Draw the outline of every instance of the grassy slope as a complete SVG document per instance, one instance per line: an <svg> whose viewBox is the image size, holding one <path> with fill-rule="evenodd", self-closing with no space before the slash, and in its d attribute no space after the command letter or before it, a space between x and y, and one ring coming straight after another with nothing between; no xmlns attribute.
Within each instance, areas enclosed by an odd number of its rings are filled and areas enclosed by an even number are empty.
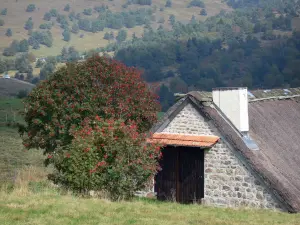
<svg viewBox="0 0 300 225"><path fill-rule="evenodd" d="M23 119L20 113L23 109L23 105L22 100L18 99L10 99L0 98L0 187L2 183L15 181L14 180L18 171L26 166L43 167L43 157L40 151L35 150L27 151L23 148L21 139L18 133L16 128L6 127L6 114L8 121L13 121L15 115L16 122L23 122Z"/></svg>
<svg viewBox="0 0 300 225"><path fill-rule="evenodd" d="M104 3L114 12L123 10L122 5L127 1L123 0L106 1L106 0L91 1L83 0L78 1L56 0L47 1L45 0L34 0L10 1L6 0L1 3L1 8L8 8L8 12L6 16L0 16L5 21L5 25L0 28L0 51L1 51L10 44L13 39L22 40L20 39L28 38L27 31L23 28L26 20L31 16L34 22L34 28L38 28L41 23L44 23L43 18L44 13L48 11L52 8L56 8L60 13L64 13L63 8L69 2L71 9L77 12L82 12L84 8L93 8L94 6L98 6ZM42 47L38 50L30 50L37 56L43 56L56 55L60 53L63 46L74 46L81 51L92 49L106 45L108 41L103 39L104 33L110 30L106 28L104 32L94 33L87 33L82 31L77 35L72 34L71 40L69 43L62 41L62 28L61 30L57 24L52 28L52 33L54 37L54 43L52 48ZM191 0L172 0L172 8L166 8L162 13L159 9L165 5L165 1L153 0L152 6L158 6L155 15L157 21L164 16L166 27L170 27L168 21L169 15L174 14L177 20L185 22L190 20L193 14L199 20L206 20L206 16L199 16L200 8L196 7L188 8L186 7ZM220 0L204 0L206 7L209 16L217 14L221 9L230 10L228 6ZM138 37L143 33L143 27L136 27L129 30L128 34L129 38L134 31ZM35 4L38 9L34 12L28 13L24 11L29 3ZM5 34L7 28L11 28L13 32L13 37L6 37ZM126 10L133 9L149 7L149 6L130 5ZM79 38L81 33L85 34L85 38ZM156 28L158 24L154 22L153 24ZM118 30L113 30L116 34Z"/></svg>
<svg viewBox="0 0 300 225"><path fill-rule="evenodd" d="M19 91L23 90L27 90L29 91L36 86L33 84L15 79L8 79L0 78L0 98L4 96L6 96L17 95ZM3 102L0 102L1 105L2 103ZM1 111L1 107L0 109ZM1 98L0 100L1 101Z"/></svg>
<svg viewBox="0 0 300 225"><path fill-rule="evenodd" d="M0 126L4 124L3 123L15 121L16 122L22 122L23 120L21 113L22 113L23 109L23 104L21 99L11 98L1 98L0 96ZM1 84L0 87L1 89ZM0 95L1 97L1 93Z"/></svg>
<svg viewBox="0 0 300 225"><path fill-rule="evenodd" d="M205 207L197 205L182 205L174 203L164 203L153 200L136 200L132 202L110 202L105 200L80 198L68 195L61 195L50 192L32 194L28 193L22 196L17 194L0 194L0 223L3 225L16 224L49 224L53 225L58 224L137 224L165 225L186 224L235 225L241 224L256 225L278 224L293 225L300 224L300 215L275 212L264 210L252 210L240 209L240 210Z"/></svg>
<svg viewBox="0 0 300 225"><path fill-rule="evenodd" d="M0 185L7 182L11 183L15 181L18 172L21 169L28 166L32 166L42 168L43 166L43 157L40 151L36 150L32 150L28 151L24 149L22 145L22 141L15 128L11 128L0 126Z"/></svg>

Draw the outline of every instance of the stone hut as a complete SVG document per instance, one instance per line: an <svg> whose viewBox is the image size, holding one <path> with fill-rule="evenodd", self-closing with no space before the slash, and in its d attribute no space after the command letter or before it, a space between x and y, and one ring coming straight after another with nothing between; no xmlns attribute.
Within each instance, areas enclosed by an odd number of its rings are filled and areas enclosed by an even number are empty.
<svg viewBox="0 0 300 225"><path fill-rule="evenodd" d="M245 88L219 88L209 92L191 92L182 96L177 102L151 130L154 135L147 140L164 143L163 158L160 163L161 169L156 176L154 188L158 199L167 199L182 202L199 202L207 205L233 207L247 207L277 209L290 212L300 212L300 89L266 90L249 91Z"/></svg>

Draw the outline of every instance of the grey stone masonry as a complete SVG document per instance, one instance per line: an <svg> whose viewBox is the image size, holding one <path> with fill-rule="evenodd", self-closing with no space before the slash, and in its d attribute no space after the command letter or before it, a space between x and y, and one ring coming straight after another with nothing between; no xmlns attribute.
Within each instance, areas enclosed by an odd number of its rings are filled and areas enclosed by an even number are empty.
<svg viewBox="0 0 300 225"><path fill-rule="evenodd" d="M205 195L202 202L208 205L234 207L251 207L258 208L281 209L280 205L276 199L269 193L265 186L258 181L252 173L248 170L230 147L221 139L214 147L209 150L205 150L205 171L204 189ZM191 104L187 104L162 132L184 134L207 135L215 135L220 137L220 135L215 127L208 122ZM199 151L204 151L204 150L199 149Z"/></svg>

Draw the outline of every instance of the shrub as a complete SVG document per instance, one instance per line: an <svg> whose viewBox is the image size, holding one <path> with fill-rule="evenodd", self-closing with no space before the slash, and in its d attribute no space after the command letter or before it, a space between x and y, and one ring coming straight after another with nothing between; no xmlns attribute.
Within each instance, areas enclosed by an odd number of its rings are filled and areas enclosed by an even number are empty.
<svg viewBox="0 0 300 225"><path fill-rule="evenodd" d="M24 28L24 29L28 30L32 30L33 28L34 23L33 22L31 16L26 22Z"/></svg>
<svg viewBox="0 0 300 225"><path fill-rule="evenodd" d="M34 4L29 4L27 7L26 12L31 12L35 11L36 7Z"/></svg>
<svg viewBox="0 0 300 225"><path fill-rule="evenodd" d="M88 16L92 15L92 9L90 8L86 9L84 9L83 13L84 15L88 15Z"/></svg>
<svg viewBox="0 0 300 225"><path fill-rule="evenodd" d="M49 12L52 18L53 17L57 17L58 14L57 9L51 9Z"/></svg>
<svg viewBox="0 0 300 225"><path fill-rule="evenodd" d="M64 7L64 11L65 11L69 12L70 8L70 5L68 4Z"/></svg>
<svg viewBox="0 0 300 225"><path fill-rule="evenodd" d="M171 0L167 0L165 6L166 7L172 7L172 3Z"/></svg>
<svg viewBox="0 0 300 225"><path fill-rule="evenodd" d="M198 7L205 8L205 6L204 2L203 2L200 0L193 0L189 3L188 7Z"/></svg>
<svg viewBox="0 0 300 225"><path fill-rule="evenodd" d="M50 21L52 16L50 12L46 12L44 15L43 19L47 21Z"/></svg>
<svg viewBox="0 0 300 225"><path fill-rule="evenodd" d="M28 148L40 148L46 153L52 153L59 146L64 146L71 143L73 136L69 131L72 126L78 127L85 118L94 118L97 114L105 119L112 118L116 119L120 118L124 119L126 123L132 120L136 122L140 133L148 130L157 119L156 113L159 109L159 105L155 95L149 89L145 82L141 80L140 72L134 68L129 68L120 62L97 56L95 56L84 62L70 63L66 66L61 68L51 75L48 80L41 82L29 95L25 101L26 112L25 117L26 126L20 126L20 133L23 134L27 133L28 136L24 136L23 144Z"/></svg>
<svg viewBox="0 0 300 225"><path fill-rule="evenodd" d="M3 19L0 19L0 26L4 26L4 24L5 24Z"/></svg>
<svg viewBox="0 0 300 225"><path fill-rule="evenodd" d="M207 13L206 9L202 9L200 12L200 15L205 16L207 15Z"/></svg>
<svg viewBox="0 0 300 225"><path fill-rule="evenodd" d="M3 8L5 9L2 9L0 14L3 15L7 15L7 8Z"/></svg>
<svg viewBox="0 0 300 225"><path fill-rule="evenodd" d="M71 38L71 35L69 30L64 30L62 34L63 35L63 39L64 41L69 42Z"/></svg>
<svg viewBox="0 0 300 225"><path fill-rule="evenodd" d="M17 95L18 98L22 99L26 97L27 97L28 93L28 90L20 90Z"/></svg>
<svg viewBox="0 0 300 225"><path fill-rule="evenodd" d="M126 124L121 120L103 120L97 116L95 120L84 120L81 128L73 133L74 138L71 145L64 147L53 154L48 155L48 161L54 165L56 172L48 176L54 183L62 185L77 192L84 193L91 190L98 191L100 190L108 193L112 200L127 199L132 198L135 192L144 188L148 182L154 175L158 168L157 158L161 157L160 146L153 144L147 144L145 139L146 135L137 131L137 126L132 121Z"/></svg>
<svg viewBox="0 0 300 225"><path fill-rule="evenodd" d="M152 0L134 0L132 1L134 4L147 5L151 5L152 4Z"/></svg>
<svg viewBox="0 0 300 225"><path fill-rule="evenodd" d="M12 35L12 30L9 28L8 28L5 35L9 37L13 36Z"/></svg>

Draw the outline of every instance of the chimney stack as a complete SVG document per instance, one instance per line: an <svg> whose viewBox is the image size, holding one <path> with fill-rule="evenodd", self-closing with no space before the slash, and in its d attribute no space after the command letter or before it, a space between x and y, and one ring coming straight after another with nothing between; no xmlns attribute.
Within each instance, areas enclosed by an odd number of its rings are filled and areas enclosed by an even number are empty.
<svg viewBox="0 0 300 225"><path fill-rule="evenodd" d="M249 130L248 106L248 93L247 88L215 88L217 89L213 89L213 101L227 117L238 130L243 133L247 133Z"/></svg>

